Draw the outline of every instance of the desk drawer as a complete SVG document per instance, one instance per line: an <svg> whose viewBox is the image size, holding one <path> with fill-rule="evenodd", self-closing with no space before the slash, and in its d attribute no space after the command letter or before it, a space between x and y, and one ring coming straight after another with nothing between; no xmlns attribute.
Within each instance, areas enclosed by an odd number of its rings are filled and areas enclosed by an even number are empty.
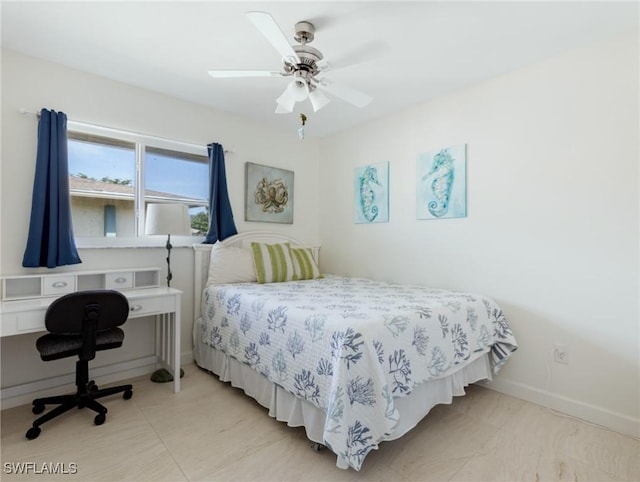
<svg viewBox="0 0 640 482"><path fill-rule="evenodd" d="M17 331L21 332L45 331L44 315L44 311L31 311L29 312L18 313L17 322Z"/></svg>
<svg viewBox="0 0 640 482"><path fill-rule="evenodd" d="M1 336L9 336L33 332L38 332L45 331L44 318L44 310L36 310L32 311L7 313L3 313L2 316L0 326L0 332Z"/></svg>
<svg viewBox="0 0 640 482"><path fill-rule="evenodd" d="M133 272L121 272L119 273L107 273L105 276L105 288L118 290L123 289L129 289L133 288Z"/></svg>
<svg viewBox="0 0 640 482"><path fill-rule="evenodd" d="M75 290L75 275L61 275L59 276L49 276L43 277L43 281L42 291L44 296L51 296L62 295L74 292Z"/></svg>
<svg viewBox="0 0 640 482"><path fill-rule="evenodd" d="M176 310L174 297L169 297L163 296L161 297L139 298L130 300L129 305L130 310L129 315L131 317L137 317L162 313L173 312Z"/></svg>

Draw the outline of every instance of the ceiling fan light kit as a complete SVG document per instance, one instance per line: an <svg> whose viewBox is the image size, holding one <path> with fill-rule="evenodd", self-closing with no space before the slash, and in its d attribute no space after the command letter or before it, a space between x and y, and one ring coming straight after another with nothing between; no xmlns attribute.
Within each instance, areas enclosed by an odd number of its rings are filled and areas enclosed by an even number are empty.
<svg viewBox="0 0 640 482"><path fill-rule="evenodd" d="M290 96L297 102L302 101L306 99L309 93L309 87L306 80L297 74L294 74L294 79L287 87L287 91Z"/></svg>
<svg viewBox="0 0 640 482"><path fill-rule="evenodd" d="M324 57L320 51L308 45L315 37L315 27L310 21L303 21L296 23L294 28L295 32L294 38L299 44L291 45L271 15L265 12L248 12L247 17L279 53L283 62L282 72L270 71L244 70L210 70L209 75L215 78L262 77L294 77L277 100L276 114L293 112L296 102L302 102L308 98L315 112L327 105L331 100L322 90L359 108L365 107L373 100L366 94L346 86L330 82L322 76L328 69L328 64L321 69L318 64Z"/></svg>

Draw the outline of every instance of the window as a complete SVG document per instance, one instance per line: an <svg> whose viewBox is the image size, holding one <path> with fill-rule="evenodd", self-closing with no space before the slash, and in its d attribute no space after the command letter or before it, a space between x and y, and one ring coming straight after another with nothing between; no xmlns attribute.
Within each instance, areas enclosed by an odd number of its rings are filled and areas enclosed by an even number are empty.
<svg viewBox="0 0 640 482"><path fill-rule="evenodd" d="M209 174L207 157L151 147L147 147L145 151L145 202L166 202L170 201L188 204L191 221L192 235L205 236L208 229L208 184Z"/></svg>
<svg viewBox="0 0 640 482"><path fill-rule="evenodd" d="M135 221L136 217L135 208L136 164L135 144L108 138L80 134L73 132L68 132L69 185L74 233L75 237L136 237Z"/></svg>
<svg viewBox="0 0 640 482"><path fill-rule="evenodd" d="M198 146L141 135L69 122L68 137L69 179L74 235L79 239L90 238L136 238L144 235L144 220L147 203L155 202L188 204L193 236L204 236L208 228L208 160L205 147Z"/></svg>

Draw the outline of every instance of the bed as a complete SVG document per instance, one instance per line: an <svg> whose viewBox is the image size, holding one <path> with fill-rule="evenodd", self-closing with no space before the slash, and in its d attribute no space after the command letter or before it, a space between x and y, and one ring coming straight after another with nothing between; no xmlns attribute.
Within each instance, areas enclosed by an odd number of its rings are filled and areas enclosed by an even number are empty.
<svg viewBox="0 0 640 482"><path fill-rule="evenodd" d="M517 343L502 311L493 300L480 295L320 274L317 265L305 270L296 256L303 252L318 262L319 247L304 247L299 241L286 235L264 232L249 232L236 235L214 245L195 245L194 356L196 364L241 389L269 410L269 415L292 426L304 426L309 439L330 449L337 455L337 467L360 470L367 454L382 442L397 439L409 431L437 404L451 403L453 396L464 396L464 387L471 383L492 378L517 348ZM269 268L289 275L284 281L259 283L261 262L260 251L272 253L274 245L292 255L281 266ZM257 273L252 262L259 258Z"/></svg>

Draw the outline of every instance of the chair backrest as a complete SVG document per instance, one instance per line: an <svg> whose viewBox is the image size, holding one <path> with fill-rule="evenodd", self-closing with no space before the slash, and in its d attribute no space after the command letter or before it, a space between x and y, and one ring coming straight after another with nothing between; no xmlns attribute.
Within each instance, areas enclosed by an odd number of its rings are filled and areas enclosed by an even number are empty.
<svg viewBox="0 0 640 482"><path fill-rule="evenodd" d="M45 317L45 326L50 333L71 335L76 334L82 334L85 321L96 321L95 331L99 332L117 327L125 323L129 314L129 304L127 299L122 293L112 290L88 290L71 293L54 300L47 310Z"/></svg>

